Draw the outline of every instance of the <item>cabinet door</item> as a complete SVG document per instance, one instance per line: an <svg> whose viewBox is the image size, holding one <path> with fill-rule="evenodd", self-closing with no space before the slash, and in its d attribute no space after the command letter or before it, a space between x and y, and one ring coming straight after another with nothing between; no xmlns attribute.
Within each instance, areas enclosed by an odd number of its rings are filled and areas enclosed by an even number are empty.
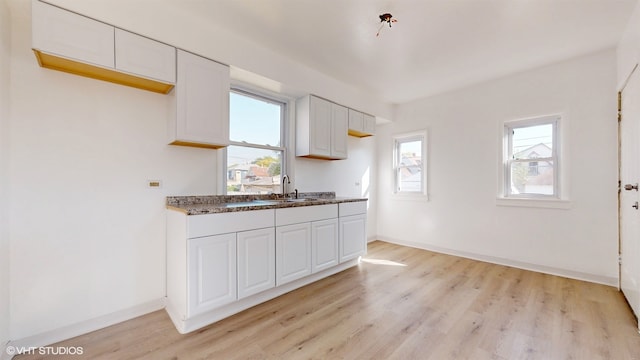
<svg viewBox="0 0 640 360"><path fill-rule="evenodd" d="M366 253L366 215L364 214L340 217L340 262L344 262L358 257Z"/></svg>
<svg viewBox="0 0 640 360"><path fill-rule="evenodd" d="M242 232L237 233L238 269L238 299L275 287L275 236L274 227L262 229Z"/></svg>
<svg viewBox="0 0 640 360"><path fill-rule="evenodd" d="M358 133L362 133L364 130L364 114L358 111L349 108L348 113L349 128L350 132L352 130Z"/></svg>
<svg viewBox="0 0 640 360"><path fill-rule="evenodd" d="M176 75L176 51L174 47L119 29L115 29L115 65L116 69L122 71L169 83L175 83Z"/></svg>
<svg viewBox="0 0 640 360"><path fill-rule="evenodd" d="M313 155L329 157L331 156L331 139L332 133L331 129L332 103L326 100L312 96L310 99L309 140L309 152Z"/></svg>
<svg viewBox="0 0 640 360"><path fill-rule="evenodd" d="M114 27L38 1L32 1L32 45L34 49L44 52L79 61L112 69L114 68Z"/></svg>
<svg viewBox="0 0 640 360"><path fill-rule="evenodd" d="M228 67L210 60L178 49L178 66L176 92L177 100L175 137L171 143L182 145L199 145L205 147L222 147L229 144L229 96L230 84Z"/></svg>
<svg viewBox="0 0 640 360"><path fill-rule="evenodd" d="M211 236L188 240L187 283L188 302L187 311L187 318L232 302L237 299L236 254L236 233Z"/></svg>
<svg viewBox="0 0 640 360"><path fill-rule="evenodd" d="M291 225L276 227L276 285L279 286L311 274L311 223L293 224Z"/></svg>
<svg viewBox="0 0 640 360"><path fill-rule="evenodd" d="M313 222L311 226L312 236L312 273L315 273L325 269L329 268L338 264L339 257L338 240L338 218Z"/></svg>
<svg viewBox="0 0 640 360"><path fill-rule="evenodd" d="M364 114L363 121L363 132L368 135L375 135L376 127L376 122L375 117L370 115Z"/></svg>
<svg viewBox="0 0 640 360"><path fill-rule="evenodd" d="M331 141L331 157L334 159L347 159L348 127L348 108L337 104L332 104L332 113L331 130L332 134Z"/></svg>

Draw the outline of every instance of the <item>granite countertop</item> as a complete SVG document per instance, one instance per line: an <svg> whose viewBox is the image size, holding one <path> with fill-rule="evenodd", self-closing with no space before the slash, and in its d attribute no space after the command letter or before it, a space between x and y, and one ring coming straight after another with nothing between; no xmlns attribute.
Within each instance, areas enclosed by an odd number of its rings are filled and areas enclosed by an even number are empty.
<svg viewBox="0 0 640 360"><path fill-rule="evenodd" d="M166 205L167 209L183 212L187 215L195 215L245 211L269 209L307 206L342 203L347 202L367 201L367 198L336 197L334 192L315 192L311 193L299 193L297 199L284 199L281 194L258 195L220 195L198 196L168 196L166 200Z"/></svg>

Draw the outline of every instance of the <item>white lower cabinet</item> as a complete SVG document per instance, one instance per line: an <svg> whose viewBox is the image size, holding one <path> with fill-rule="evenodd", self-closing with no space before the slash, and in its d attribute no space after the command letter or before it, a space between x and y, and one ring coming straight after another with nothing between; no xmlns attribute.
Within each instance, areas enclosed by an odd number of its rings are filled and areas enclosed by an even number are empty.
<svg viewBox="0 0 640 360"><path fill-rule="evenodd" d="M355 216L341 217L340 220L340 262L344 262L358 257L366 253L366 237L365 233L366 225L366 215L353 215Z"/></svg>
<svg viewBox="0 0 640 360"><path fill-rule="evenodd" d="M340 256L340 263L354 259L362 255L366 254L367 247L366 232L366 202L348 202L339 204L340 224L339 222Z"/></svg>
<svg viewBox="0 0 640 360"><path fill-rule="evenodd" d="M238 300L274 287L276 283L275 278L275 236L274 227L242 232L237 232Z"/></svg>
<svg viewBox="0 0 640 360"><path fill-rule="evenodd" d="M338 241L339 237L338 232L338 218L320 221L316 221L311 224L312 240L312 274L334 266L339 263L339 250Z"/></svg>
<svg viewBox="0 0 640 360"><path fill-rule="evenodd" d="M193 316L232 302L237 299L236 269L236 233L210 236L188 240L188 255L187 289L188 295L187 316Z"/></svg>
<svg viewBox="0 0 640 360"><path fill-rule="evenodd" d="M279 286L311 274L311 223L301 223L284 226L280 226L276 228L276 284Z"/></svg>
<svg viewBox="0 0 640 360"><path fill-rule="evenodd" d="M300 287L358 264L356 258L366 252L366 202L361 202L344 203L195 215L187 215L183 212L167 210L167 304L166 309L179 332L187 333Z"/></svg>

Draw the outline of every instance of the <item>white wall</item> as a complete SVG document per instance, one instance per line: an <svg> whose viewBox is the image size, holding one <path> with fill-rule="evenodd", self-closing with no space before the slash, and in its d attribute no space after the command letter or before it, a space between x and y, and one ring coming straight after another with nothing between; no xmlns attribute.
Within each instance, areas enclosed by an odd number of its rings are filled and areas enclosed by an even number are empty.
<svg viewBox="0 0 640 360"><path fill-rule="evenodd" d="M12 108L9 139L11 155L10 171L11 307L11 339L20 339L157 300L165 296L165 196L179 194L211 194L216 188L216 151L166 145L169 97L149 92L40 68L30 48L31 24L29 13L20 13L12 18L11 104ZM146 188L147 179L161 179L164 187L156 190Z"/></svg>
<svg viewBox="0 0 640 360"><path fill-rule="evenodd" d="M640 1L638 1L618 45L617 52L617 62L618 66L617 79L618 89L620 89L634 67L640 60Z"/></svg>
<svg viewBox="0 0 640 360"><path fill-rule="evenodd" d="M616 57L613 49L481 84L457 91L398 106L395 123L378 127L378 234L380 238L411 245L595 281L617 285L617 194ZM571 205L570 210L496 206L500 151L500 128L503 121L561 112L564 116L567 140L564 147ZM425 128L429 130L429 202L395 201L391 196L391 139L393 134Z"/></svg>
<svg viewBox="0 0 640 360"><path fill-rule="evenodd" d="M9 308L10 299L9 270L9 205L8 201L9 189L8 175L9 159L9 129L10 100L9 96L11 40L10 31L10 16L6 1L0 0L0 352L3 352L3 345L10 339L9 330L10 317Z"/></svg>
<svg viewBox="0 0 640 360"><path fill-rule="evenodd" d="M377 207L376 195L377 191L376 187L376 137L357 138L348 136L348 159L330 161L314 159L296 158L294 164L295 168L294 179L294 186L302 192L335 191L337 196L352 197L364 197L369 198L368 206L367 235L370 240L376 236L377 211L373 210Z"/></svg>

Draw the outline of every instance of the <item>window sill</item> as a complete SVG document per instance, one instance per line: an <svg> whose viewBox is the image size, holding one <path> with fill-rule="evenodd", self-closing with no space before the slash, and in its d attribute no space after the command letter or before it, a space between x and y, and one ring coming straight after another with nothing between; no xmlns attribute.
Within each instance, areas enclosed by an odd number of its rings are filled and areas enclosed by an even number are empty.
<svg viewBox="0 0 640 360"><path fill-rule="evenodd" d="M507 206L522 207L539 208L562 209L571 209L571 201L567 200L557 199L547 199L525 198L506 198L500 197L496 199L496 206Z"/></svg>
<svg viewBox="0 0 640 360"><path fill-rule="evenodd" d="M393 193L391 197L393 200L408 201L420 201L427 202L429 199L427 194L421 193Z"/></svg>

